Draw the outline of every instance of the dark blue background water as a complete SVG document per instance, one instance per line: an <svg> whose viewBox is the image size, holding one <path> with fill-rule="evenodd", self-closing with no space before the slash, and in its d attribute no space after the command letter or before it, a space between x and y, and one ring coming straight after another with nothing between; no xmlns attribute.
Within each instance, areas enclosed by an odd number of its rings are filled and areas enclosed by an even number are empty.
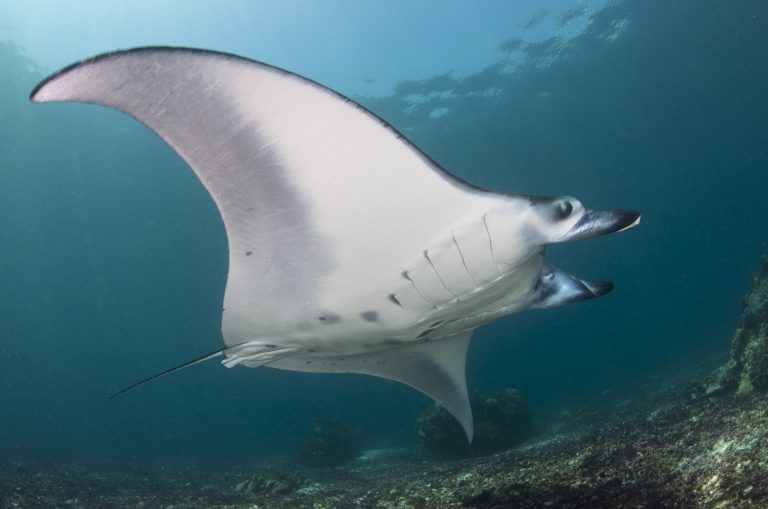
<svg viewBox="0 0 768 509"><path fill-rule="evenodd" d="M538 194L570 194L594 208L629 207L643 211L643 224L633 232L551 248L553 263L581 277L616 281L613 295L558 310L531 312L504 319L475 333L467 370L472 389L493 390L513 382L526 392L534 409L565 408L575 399L592 397L660 372L653 383L664 384L664 373L712 362L712 351L725 357L742 296L760 255L768 251L768 4L761 1L616 1L592 16L588 29L563 48L556 39L535 45L515 44L513 29L495 64L462 79L447 74L416 82L405 75L393 95L356 98L395 126L444 166L466 180L493 190ZM226 238L214 205L184 163L146 128L115 112L76 104L30 105L25 97L44 73L11 42L0 46L0 451L169 460L242 460L274 454L290 454L317 415L336 415L368 437L372 445L414 443L414 418L429 400L405 386L363 376L311 375L267 369L226 369L213 362L186 370L111 402L107 395L129 382L219 347L220 304L226 273ZM525 58L513 70L511 58Z"/></svg>

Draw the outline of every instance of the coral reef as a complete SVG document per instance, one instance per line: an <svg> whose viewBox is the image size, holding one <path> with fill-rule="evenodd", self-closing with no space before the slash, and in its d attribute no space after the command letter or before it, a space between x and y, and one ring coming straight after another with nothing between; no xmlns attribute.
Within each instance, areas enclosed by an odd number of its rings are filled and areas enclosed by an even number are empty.
<svg viewBox="0 0 768 509"><path fill-rule="evenodd" d="M748 394L754 391L763 393L768 391L768 256L764 256L761 261L760 267L754 278L751 289L744 298L741 325L735 333L732 342L730 358L726 365L722 368L717 382L710 387L710 391L715 392L721 389L742 394Z"/></svg>
<svg viewBox="0 0 768 509"><path fill-rule="evenodd" d="M304 462L313 466L324 466L329 467L341 465L352 460L362 453L362 441L358 435L337 419L325 417L315 419L311 435L303 443L300 450L300 455Z"/></svg>
<svg viewBox="0 0 768 509"><path fill-rule="evenodd" d="M521 391L513 387L508 387L500 391L487 394L474 393L471 400L475 425L474 440L469 444L463 430L454 417L439 405L433 405L423 411L417 422L418 433L427 451L445 458L455 458L478 454L486 454L503 450L519 443L529 436L531 428L530 417L526 401Z"/></svg>

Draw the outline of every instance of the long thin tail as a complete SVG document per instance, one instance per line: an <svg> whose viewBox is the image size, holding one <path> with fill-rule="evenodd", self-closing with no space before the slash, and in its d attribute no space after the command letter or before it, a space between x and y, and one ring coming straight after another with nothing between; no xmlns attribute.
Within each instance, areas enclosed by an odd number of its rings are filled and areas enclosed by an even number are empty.
<svg viewBox="0 0 768 509"><path fill-rule="evenodd" d="M199 357L163 371L143 379L118 391L110 396L111 400L122 394L130 390L148 382L166 375L202 362L222 355L226 347L225 347Z"/></svg>

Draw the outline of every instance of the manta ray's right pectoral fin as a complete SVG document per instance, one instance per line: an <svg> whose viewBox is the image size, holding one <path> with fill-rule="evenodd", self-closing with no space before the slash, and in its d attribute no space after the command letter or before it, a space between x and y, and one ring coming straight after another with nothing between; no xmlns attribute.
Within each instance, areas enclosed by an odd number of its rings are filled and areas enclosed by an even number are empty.
<svg viewBox="0 0 768 509"><path fill-rule="evenodd" d="M540 309L557 307L605 295L611 292L614 287L613 283L608 281L584 281L562 271L545 261L536 289L538 301L530 307Z"/></svg>

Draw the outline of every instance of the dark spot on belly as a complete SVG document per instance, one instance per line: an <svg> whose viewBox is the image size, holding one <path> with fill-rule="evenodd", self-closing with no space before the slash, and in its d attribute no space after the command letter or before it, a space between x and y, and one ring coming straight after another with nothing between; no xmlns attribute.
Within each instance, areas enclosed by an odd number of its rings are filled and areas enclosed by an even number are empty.
<svg viewBox="0 0 768 509"><path fill-rule="evenodd" d="M263 345L268 348L276 348L276 345L268 344Z"/></svg>
<svg viewBox="0 0 768 509"><path fill-rule="evenodd" d="M379 315L377 311L369 310L361 313L361 317L367 322L375 322L379 321Z"/></svg>
<svg viewBox="0 0 768 509"><path fill-rule="evenodd" d="M251 251L246 251L245 254L247 256L251 256L253 252Z"/></svg>
<svg viewBox="0 0 768 509"><path fill-rule="evenodd" d="M333 324L337 323L341 321L341 317L339 315L332 313L326 313L326 314L319 316L317 319L326 324Z"/></svg>
<svg viewBox="0 0 768 509"><path fill-rule="evenodd" d="M306 361L305 364L310 364L313 362L311 361Z"/></svg>
<svg viewBox="0 0 768 509"><path fill-rule="evenodd" d="M394 293L388 295L389 300L400 307L402 307L402 305L399 301Z"/></svg>

